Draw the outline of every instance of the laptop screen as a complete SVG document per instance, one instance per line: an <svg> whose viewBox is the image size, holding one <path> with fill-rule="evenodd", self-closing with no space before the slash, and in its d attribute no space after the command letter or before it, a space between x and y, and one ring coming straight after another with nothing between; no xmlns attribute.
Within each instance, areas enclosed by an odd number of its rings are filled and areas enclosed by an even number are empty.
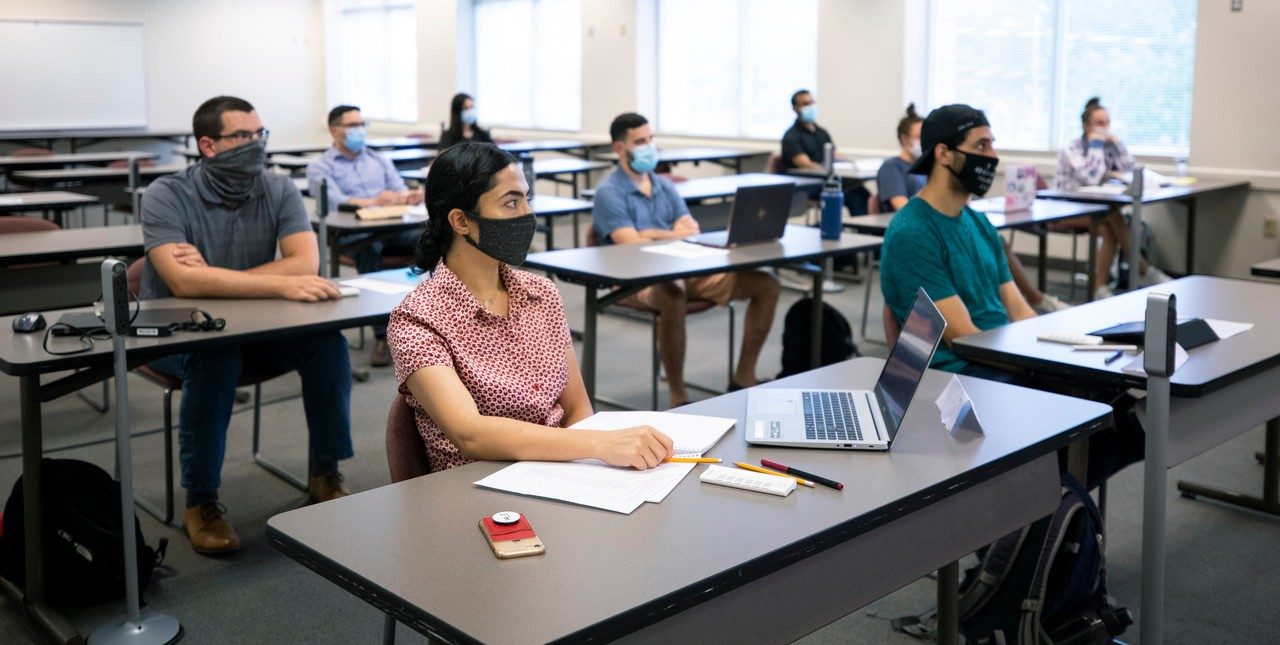
<svg viewBox="0 0 1280 645"><path fill-rule="evenodd" d="M922 287L918 292L911 311L904 323L897 341L874 388L874 392L887 426L889 441L893 440L907 408L910 403L942 337L947 323Z"/></svg>

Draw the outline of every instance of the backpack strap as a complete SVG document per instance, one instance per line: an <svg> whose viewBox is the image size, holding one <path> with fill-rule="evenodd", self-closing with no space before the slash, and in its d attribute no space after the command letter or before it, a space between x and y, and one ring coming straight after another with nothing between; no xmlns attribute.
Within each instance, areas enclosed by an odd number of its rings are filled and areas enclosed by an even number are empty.
<svg viewBox="0 0 1280 645"><path fill-rule="evenodd" d="M958 603L958 613L962 622L982 607L1009 574L1030 530L1029 526L1001 538L991 545L978 568L972 584L962 593Z"/></svg>
<svg viewBox="0 0 1280 645"><path fill-rule="evenodd" d="M1050 570L1054 557L1062 547L1067 527L1075 516L1085 508L1074 489L1066 485L1062 489L1062 501L1052 517L1043 546L1039 555L1027 598L1023 600L1018 643L1034 644L1049 642L1040 621Z"/></svg>

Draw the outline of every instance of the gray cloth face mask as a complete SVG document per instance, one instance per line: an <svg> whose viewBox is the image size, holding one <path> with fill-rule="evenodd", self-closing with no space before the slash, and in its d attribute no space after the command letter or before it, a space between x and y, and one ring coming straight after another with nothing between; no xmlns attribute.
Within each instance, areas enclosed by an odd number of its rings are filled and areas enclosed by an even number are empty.
<svg viewBox="0 0 1280 645"><path fill-rule="evenodd" d="M266 158L265 143L261 141L252 141L236 148L203 159L201 163L203 180L208 189L222 201L232 204L241 204L249 199L258 180L264 174Z"/></svg>
<svg viewBox="0 0 1280 645"><path fill-rule="evenodd" d="M532 212L512 218L489 218L467 211L462 211L470 218L476 222L480 239L478 243L469 236L463 236L468 243L486 255L496 260L512 266L519 266L525 261L537 227L536 215Z"/></svg>

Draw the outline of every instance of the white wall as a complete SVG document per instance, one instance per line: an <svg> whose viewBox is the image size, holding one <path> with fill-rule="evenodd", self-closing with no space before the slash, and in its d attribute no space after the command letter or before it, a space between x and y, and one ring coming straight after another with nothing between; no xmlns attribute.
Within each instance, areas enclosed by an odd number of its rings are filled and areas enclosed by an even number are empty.
<svg viewBox="0 0 1280 645"><path fill-rule="evenodd" d="M0 0L0 17L143 22L145 26L147 57L148 115L152 128L189 128L194 110L206 99L219 94L234 94L254 103L275 140L314 140L324 136L323 55L319 6L315 0L226 0L210 1L186 0L61 0ZM6 51L5 64L20 64L20 57Z"/></svg>

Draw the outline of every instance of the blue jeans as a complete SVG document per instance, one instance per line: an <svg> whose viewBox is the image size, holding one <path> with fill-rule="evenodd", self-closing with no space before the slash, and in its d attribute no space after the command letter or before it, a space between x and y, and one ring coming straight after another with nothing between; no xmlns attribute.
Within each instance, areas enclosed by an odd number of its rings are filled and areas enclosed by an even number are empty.
<svg viewBox="0 0 1280 645"><path fill-rule="evenodd" d="M410 229L397 234L389 238L373 242L362 248L355 253L354 259L358 273L363 274L375 272L382 269L382 258L384 254L395 255L412 256L423 229ZM385 339L386 333L386 323L376 323L372 325L376 339ZM343 238L343 244L354 243L362 239L367 239L368 234L359 234Z"/></svg>
<svg viewBox="0 0 1280 645"><path fill-rule="evenodd" d="M165 357L150 364L153 369L182 380L182 394L179 415L179 453L182 487L190 491L213 493L220 487L220 474L225 454L227 432L237 387L243 373L277 375L296 370L301 376L304 411L308 426L310 457L315 464L334 463L353 456L350 422L351 371L346 339L338 330L286 337L272 342L230 346Z"/></svg>

